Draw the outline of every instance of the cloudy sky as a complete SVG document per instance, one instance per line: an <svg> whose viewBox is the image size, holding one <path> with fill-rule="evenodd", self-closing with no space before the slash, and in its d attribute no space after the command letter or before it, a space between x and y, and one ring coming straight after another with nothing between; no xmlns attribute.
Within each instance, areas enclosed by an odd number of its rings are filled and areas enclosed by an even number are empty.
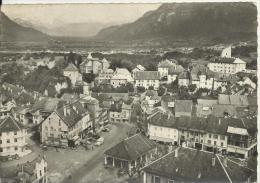
<svg viewBox="0 0 260 183"><path fill-rule="evenodd" d="M141 17L144 13L148 11L157 9L161 4L61 4L41 5L3 5L1 8L4 13L12 19L20 18L21 19L49 26L53 26L66 23L90 22L109 23L122 23L131 22Z"/></svg>

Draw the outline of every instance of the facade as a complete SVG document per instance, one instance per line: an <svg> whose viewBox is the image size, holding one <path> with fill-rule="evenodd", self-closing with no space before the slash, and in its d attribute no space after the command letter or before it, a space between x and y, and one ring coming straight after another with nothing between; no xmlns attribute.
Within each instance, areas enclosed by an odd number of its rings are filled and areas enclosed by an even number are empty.
<svg viewBox="0 0 260 183"><path fill-rule="evenodd" d="M63 106L54 111L52 114L41 123L41 141L42 143L47 145L64 146L68 146L68 140L73 140L83 136L85 135L83 133L85 129L89 129L92 125L92 121L90 119L88 111L83 107L81 103L77 102L72 104Z"/></svg>
<svg viewBox="0 0 260 183"><path fill-rule="evenodd" d="M113 104L110 109L109 112L109 121L112 122L130 122L131 112L132 105L131 104L127 104L123 102L122 104Z"/></svg>
<svg viewBox="0 0 260 183"><path fill-rule="evenodd" d="M180 65L175 66L177 67L170 67L168 71L167 82L167 83L171 83L175 81L181 73L185 71L183 67Z"/></svg>
<svg viewBox="0 0 260 183"><path fill-rule="evenodd" d="M165 59L167 60L164 60L160 62L159 61L158 67L158 71L160 74L160 76L161 78L166 76L167 78L168 74L170 68L176 69L177 67L177 61L172 59L171 60Z"/></svg>
<svg viewBox="0 0 260 183"><path fill-rule="evenodd" d="M133 82L134 81L130 72L125 68L116 68L116 70L111 78L110 82L112 86L116 88L117 87L121 86L122 85L126 85L128 81L129 82Z"/></svg>
<svg viewBox="0 0 260 183"><path fill-rule="evenodd" d="M10 116L0 121L0 156L18 156L20 157L25 155L29 153L29 152L26 148L27 144L25 140L27 133L26 129L22 126L22 124L16 121L13 117Z"/></svg>
<svg viewBox="0 0 260 183"><path fill-rule="evenodd" d="M187 86L185 87L189 86L190 82L190 80L189 73L186 71L182 72L178 77L178 86Z"/></svg>
<svg viewBox="0 0 260 183"><path fill-rule="evenodd" d="M98 78L97 76L97 80L99 84L105 81L106 82L110 83L110 79L111 79L114 73L115 72L111 69L106 69L108 70L105 70L99 73Z"/></svg>
<svg viewBox="0 0 260 183"><path fill-rule="evenodd" d="M64 69L63 74L63 75L67 77L71 80L72 86L75 86L76 81L82 81L82 76L79 72L77 68L74 64L71 63Z"/></svg>
<svg viewBox="0 0 260 183"><path fill-rule="evenodd" d="M234 74L238 72L245 71L246 71L246 62L238 58L231 57L231 47L224 49L221 55L221 57L217 58L216 58L213 60L208 64L208 68L212 71L225 74Z"/></svg>
<svg viewBox="0 0 260 183"><path fill-rule="evenodd" d="M148 87L153 87L156 91L159 87L160 73L156 71L139 71L141 72L136 72L135 77L135 87L136 87L140 86L145 88L146 89L150 88Z"/></svg>

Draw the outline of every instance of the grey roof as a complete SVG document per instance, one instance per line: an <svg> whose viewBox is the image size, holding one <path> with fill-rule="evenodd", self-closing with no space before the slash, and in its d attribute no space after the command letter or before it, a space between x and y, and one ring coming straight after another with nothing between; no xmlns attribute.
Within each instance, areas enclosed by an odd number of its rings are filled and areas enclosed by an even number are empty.
<svg viewBox="0 0 260 183"><path fill-rule="evenodd" d="M175 103L175 112L192 112L192 100L176 100Z"/></svg>
<svg viewBox="0 0 260 183"><path fill-rule="evenodd" d="M137 80L159 80L160 78L160 73L157 71L138 71L137 73L136 71L135 78Z"/></svg>

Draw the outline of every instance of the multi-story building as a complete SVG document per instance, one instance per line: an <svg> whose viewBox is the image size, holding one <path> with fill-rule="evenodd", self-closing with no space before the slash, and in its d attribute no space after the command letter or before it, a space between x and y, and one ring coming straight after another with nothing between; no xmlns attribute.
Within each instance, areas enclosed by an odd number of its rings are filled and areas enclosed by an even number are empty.
<svg viewBox="0 0 260 183"><path fill-rule="evenodd" d="M9 116L4 119L0 121L0 156L23 156L29 153L30 152L26 147L27 143L25 137L26 139L27 132L26 130L21 123L17 122L13 117Z"/></svg>
<svg viewBox="0 0 260 183"><path fill-rule="evenodd" d="M190 79L189 72L185 71L181 73L178 77L178 86L187 86L185 87L189 86L190 82Z"/></svg>
<svg viewBox="0 0 260 183"><path fill-rule="evenodd" d="M131 115L131 111L132 105L128 103L123 102L121 103L116 103L112 105L111 106L109 113L109 116L110 122L129 122L130 120Z"/></svg>
<svg viewBox="0 0 260 183"><path fill-rule="evenodd" d="M254 171L231 160L227 157L212 153L203 151L198 151L190 148L176 147L173 151L151 163L143 168L143 183L164 183L187 182L256 182L256 176Z"/></svg>
<svg viewBox="0 0 260 183"><path fill-rule="evenodd" d="M80 67L81 74L82 73L90 73L97 74L108 69L110 65L109 61L106 60L106 58L104 58L101 60L97 58L93 58L91 55L91 53L89 53L88 57L81 63L79 67Z"/></svg>
<svg viewBox="0 0 260 183"><path fill-rule="evenodd" d="M116 69L112 77L111 78L110 82L112 86L116 88L117 87L121 86L122 85L126 85L128 81L129 82L133 82L134 81L130 72L125 68L116 68Z"/></svg>
<svg viewBox="0 0 260 183"><path fill-rule="evenodd" d="M86 110L80 102L75 102L75 103L67 105L65 105L61 107L56 110L42 122L41 127L41 142L44 144L51 145L68 146L68 141L76 139L82 136L85 129L91 129L92 123L90 119L88 111Z"/></svg>
<svg viewBox="0 0 260 183"><path fill-rule="evenodd" d="M109 69L105 70L99 73L98 78L97 76L97 80L99 84L103 82L111 83L110 82L110 80L114 74L114 71L112 69Z"/></svg>
<svg viewBox="0 0 260 183"><path fill-rule="evenodd" d="M136 72L135 77L135 87L141 86L147 89L150 87L153 87L156 91L159 87L160 73L156 71L139 71L141 72Z"/></svg>
<svg viewBox="0 0 260 183"><path fill-rule="evenodd" d="M64 76L68 77L71 81L72 86L75 86L76 81L82 81L82 76L79 72L77 67L74 64L70 63L69 64L64 70L63 73Z"/></svg>
<svg viewBox="0 0 260 183"><path fill-rule="evenodd" d="M170 67L168 70L167 83L171 83L175 81L182 72L184 72L184 68L180 65L175 66L177 67Z"/></svg>
<svg viewBox="0 0 260 183"><path fill-rule="evenodd" d="M228 47L222 51L221 57L217 57L212 59L210 63L208 64L208 68L212 71L225 74L234 74L238 72L245 71L246 71L246 62L238 58L232 57L231 54L231 47Z"/></svg>
<svg viewBox="0 0 260 183"><path fill-rule="evenodd" d="M172 59L171 60L165 59L167 60L164 60L160 62L159 61L158 67L158 71L160 74L160 76L161 78L166 76L167 78L168 74L170 68L176 69L177 67L177 61Z"/></svg>

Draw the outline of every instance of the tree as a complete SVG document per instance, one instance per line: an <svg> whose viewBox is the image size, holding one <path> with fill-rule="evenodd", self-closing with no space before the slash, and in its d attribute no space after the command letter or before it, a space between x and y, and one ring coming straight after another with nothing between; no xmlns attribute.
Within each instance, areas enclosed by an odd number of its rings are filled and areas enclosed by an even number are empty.
<svg viewBox="0 0 260 183"><path fill-rule="evenodd" d="M162 96L165 92L166 89L162 86L160 84L158 91L158 96Z"/></svg>
<svg viewBox="0 0 260 183"><path fill-rule="evenodd" d="M148 89L150 90L154 90L154 87L153 86L149 86Z"/></svg>
<svg viewBox="0 0 260 183"><path fill-rule="evenodd" d="M190 84L192 85L188 85L190 86L188 87L190 92L194 92L197 86L194 84Z"/></svg>
<svg viewBox="0 0 260 183"><path fill-rule="evenodd" d="M95 74L91 73L83 73L82 77L83 81L88 82L86 83L91 83L93 80L94 82L94 80L96 76Z"/></svg>
<svg viewBox="0 0 260 183"><path fill-rule="evenodd" d="M141 86L137 86L137 91L138 93L142 93L145 92L145 87Z"/></svg>

